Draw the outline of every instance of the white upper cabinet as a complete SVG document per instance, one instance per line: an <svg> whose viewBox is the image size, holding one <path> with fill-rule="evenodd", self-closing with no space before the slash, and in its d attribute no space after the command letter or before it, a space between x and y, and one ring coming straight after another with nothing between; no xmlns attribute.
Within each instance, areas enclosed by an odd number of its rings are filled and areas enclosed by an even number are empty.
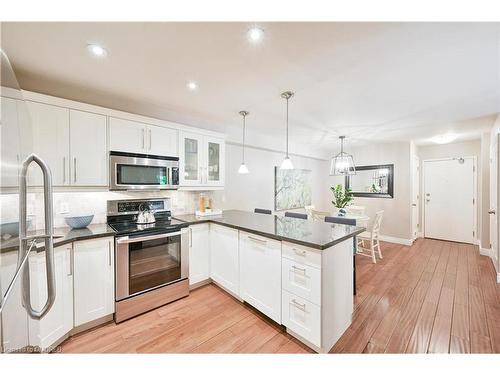
<svg viewBox="0 0 500 375"><path fill-rule="evenodd" d="M71 184L76 185L82 185L103 186L108 184L107 173L106 130L106 117L102 115L86 112L74 110L70 110L70 146L71 160L70 164L71 174ZM91 146L91 152L89 152L89 146Z"/></svg>
<svg viewBox="0 0 500 375"><path fill-rule="evenodd" d="M116 151L146 154L146 124L133 121L109 117L110 151Z"/></svg>
<svg viewBox="0 0 500 375"><path fill-rule="evenodd" d="M221 138L209 137L194 133L181 131L179 137L180 171L180 186L210 187L224 186L225 160L225 141Z"/></svg>
<svg viewBox="0 0 500 375"><path fill-rule="evenodd" d="M204 147L205 153L204 167L205 177L205 184L209 186L224 186L225 160L225 143L224 139L209 137L205 137Z"/></svg>
<svg viewBox="0 0 500 375"><path fill-rule="evenodd" d="M74 252L74 323L75 327L106 316L114 312L114 240L112 236L109 238L97 239L75 242L73 246Z"/></svg>
<svg viewBox="0 0 500 375"><path fill-rule="evenodd" d="M17 186L19 182L19 170L17 167L22 159L21 150L19 128L18 109L17 100L4 97L0 97L1 105L0 111L1 115L0 127L1 135L0 133L2 159L0 175L1 181L1 186L5 187L10 186Z"/></svg>
<svg viewBox="0 0 500 375"><path fill-rule="evenodd" d="M147 144L148 148L147 153L152 155L169 156L175 157L178 156L178 146L177 148L178 139L177 130L152 125L148 125L146 131L147 129Z"/></svg>
<svg viewBox="0 0 500 375"><path fill-rule="evenodd" d="M54 304L49 311L42 319L38 320L29 319L29 345L38 346L45 350L57 342L72 330L73 326L73 280L71 262L71 245L54 248L55 280L56 295ZM30 274L31 296L32 305L34 309L39 310L43 307L47 298L46 277L45 253L41 252L30 256Z"/></svg>
<svg viewBox="0 0 500 375"><path fill-rule="evenodd" d="M69 109L60 107L33 102L27 102L30 116L31 116L33 133L33 152L43 159L48 165L52 174L52 181L53 185L70 185L70 179L69 140ZM34 164L30 167L28 183L31 185L39 186L43 184L42 174L39 167Z"/></svg>
<svg viewBox="0 0 500 375"><path fill-rule="evenodd" d="M116 151L164 156L178 156L177 141L177 130L159 126L151 125L139 122L109 117L110 132L110 151Z"/></svg>
<svg viewBox="0 0 500 375"><path fill-rule="evenodd" d="M180 185L190 186L188 185L197 186L202 185L203 181L202 177L203 173L203 155L204 147L202 146L203 140L202 136L194 133L184 132L180 132L179 142L180 164Z"/></svg>

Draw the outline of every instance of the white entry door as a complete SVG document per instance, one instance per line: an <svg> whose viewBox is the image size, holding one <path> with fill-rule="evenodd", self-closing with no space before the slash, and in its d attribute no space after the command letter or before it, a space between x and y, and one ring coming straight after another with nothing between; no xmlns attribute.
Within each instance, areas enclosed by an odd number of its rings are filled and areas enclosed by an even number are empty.
<svg viewBox="0 0 500 375"><path fill-rule="evenodd" d="M498 144L500 135L497 135L491 139L490 158L490 208L489 212L490 220L490 240L492 253L494 258L498 258L498 189Z"/></svg>
<svg viewBox="0 0 500 375"><path fill-rule="evenodd" d="M468 243L473 243L475 234L475 161L474 157L462 157L462 158L431 160L424 161L424 225L425 237Z"/></svg>

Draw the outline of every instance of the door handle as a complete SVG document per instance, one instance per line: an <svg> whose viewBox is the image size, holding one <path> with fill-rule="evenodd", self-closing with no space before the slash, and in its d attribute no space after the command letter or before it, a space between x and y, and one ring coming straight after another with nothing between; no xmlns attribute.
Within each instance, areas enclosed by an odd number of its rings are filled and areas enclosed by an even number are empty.
<svg viewBox="0 0 500 375"><path fill-rule="evenodd" d="M112 263L111 258L112 257L111 252L111 241L108 241L108 263L111 268Z"/></svg>
<svg viewBox="0 0 500 375"><path fill-rule="evenodd" d="M412 206L415 207L418 205L414 203L413 202Z"/></svg>
<svg viewBox="0 0 500 375"><path fill-rule="evenodd" d="M20 231L19 235L20 239L19 253L18 258L20 262L29 251L27 247L29 238L27 236L27 180L28 168L33 161L42 169L43 179L44 205L45 227L45 232L42 236L45 243L45 263L46 271L47 299L41 310L37 311L32 307L31 302L30 278L29 261L23 271L22 286L22 297L23 303L29 316L35 320L39 320L47 314L53 305L56 297L54 250L53 243L53 201L52 178L51 171L45 162L35 154L31 154L23 161L19 182L19 210L20 214L19 223Z"/></svg>
<svg viewBox="0 0 500 375"><path fill-rule="evenodd" d="M495 215L496 213L496 211L494 210L490 210L489 209L488 214L492 214Z"/></svg>

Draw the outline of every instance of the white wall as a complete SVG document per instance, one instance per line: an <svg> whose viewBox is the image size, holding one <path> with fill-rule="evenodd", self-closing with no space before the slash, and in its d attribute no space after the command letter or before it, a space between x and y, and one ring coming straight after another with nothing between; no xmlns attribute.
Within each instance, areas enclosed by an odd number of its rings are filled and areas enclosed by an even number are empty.
<svg viewBox="0 0 500 375"><path fill-rule="evenodd" d="M394 164L394 198L369 198L355 197L354 204L366 207L366 213L372 220L378 210L384 210L384 216L381 229L381 235L394 237L406 240L411 239L411 204L410 200L411 186L410 153L410 142L394 142L390 143L377 143L355 148L351 148L347 151L352 154L356 165L359 166L383 164ZM340 177L331 177L331 184L344 183L344 179Z"/></svg>
<svg viewBox="0 0 500 375"><path fill-rule="evenodd" d="M444 158L456 158L466 156L475 156L477 160L477 185L476 189L478 202L477 203L477 215L476 219L478 224L476 238L481 239L482 228L481 221L482 203L485 198L489 203L489 195L484 197L481 190L482 184L482 175L481 146L481 140L473 140L469 141L452 143L441 145L419 146L417 151L420 158L421 166L420 170L421 174L420 178L421 184L421 192L423 192L423 169L422 164L424 160ZM423 214L421 209L420 216L420 223L423 222ZM489 233L488 235L487 243L489 244ZM422 229L422 224L420 226Z"/></svg>
<svg viewBox="0 0 500 375"><path fill-rule="evenodd" d="M226 172L225 189L214 193L216 204L225 209L238 209L252 211L256 208L261 208L274 210L274 167L280 165L284 157L284 153L249 147L245 147L245 160L250 173L245 175L237 174L242 158L242 146L234 144L226 143ZM319 210L332 210L328 170L326 160L290 155L295 168L312 170L312 204Z"/></svg>

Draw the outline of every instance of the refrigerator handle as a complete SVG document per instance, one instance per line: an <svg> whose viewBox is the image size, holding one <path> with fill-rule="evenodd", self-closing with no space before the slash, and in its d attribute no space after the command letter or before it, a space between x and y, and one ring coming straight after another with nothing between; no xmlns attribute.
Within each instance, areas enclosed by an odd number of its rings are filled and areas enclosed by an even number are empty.
<svg viewBox="0 0 500 375"><path fill-rule="evenodd" d="M43 238L45 243L46 276L47 284L47 299L44 305L40 311L37 311L31 306L29 260L23 270L22 286L23 294L23 303L30 317L38 321L45 316L51 308L54 303L56 295L55 282L53 234L53 202L52 179L51 173L49 168L45 162L35 154L31 154L23 161L20 177L19 186L20 190L19 201L20 222L19 235L20 240L18 258L20 263L27 253L28 243L34 239L39 238ZM42 170L43 176L44 206L45 222L45 234L33 237L27 237L27 181L28 167L33 162L37 163Z"/></svg>

